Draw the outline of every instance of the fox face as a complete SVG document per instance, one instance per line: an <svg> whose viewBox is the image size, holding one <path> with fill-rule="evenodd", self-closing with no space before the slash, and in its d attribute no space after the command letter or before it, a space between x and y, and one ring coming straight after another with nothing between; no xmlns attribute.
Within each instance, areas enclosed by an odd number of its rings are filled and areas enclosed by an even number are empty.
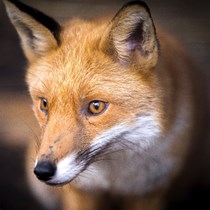
<svg viewBox="0 0 210 210"><path fill-rule="evenodd" d="M33 108L41 128L42 133L40 140L34 171L38 179L52 185L62 185L77 179L82 174L92 168L97 176L104 180L113 172L119 179L115 184L121 186L129 173L138 178L137 182L142 182L146 187L154 179L162 180L168 172L160 167L164 157L158 158L160 138L166 127L163 113L162 90L159 86L156 68L159 55L159 47L154 25L148 7L141 1L131 2L122 7L116 15L110 22L102 20L94 22L75 19L61 26L51 18L36 10L29 7L18 1L12 1L4 0L11 20L20 36L23 49L29 63L26 79L33 102ZM136 183L136 177L134 182L128 190L134 189ZM92 174L89 181L93 178L93 182L97 182ZM107 182L98 182L99 186ZM114 184L110 181L106 187ZM154 172L159 169L159 174ZM152 161L156 158L156 162Z"/></svg>
<svg viewBox="0 0 210 210"><path fill-rule="evenodd" d="M38 60L35 66L31 66L28 71L27 80L34 103L34 109L39 122L43 130L43 135L38 155L38 161L57 161L57 171L60 175L56 174L54 178L49 180L48 183L56 183L69 182L90 164L99 159L108 152L111 152L114 146L119 151L117 144L123 144L124 139L130 139L131 144L137 141L141 146L143 150L153 143L153 138L159 131L158 119L158 114L154 109L156 103L155 96L151 93L152 87L148 79L154 82L155 79L146 75L139 74L138 70L134 67L129 70L123 65L118 64L103 52L97 45L100 40L101 33L99 36L94 35L97 31L92 30L92 34L84 39L83 34L87 34L86 30L89 31L93 28L92 24L84 23L85 31L80 35L83 37L76 36L81 27L82 23L77 23L74 27L73 23L70 28L76 32L67 40L65 40L65 31L61 42L66 42L66 45L61 46L49 55ZM77 164L79 168L75 174L69 173L73 168L74 172ZM68 168L67 165L73 167L64 173L62 168ZM60 55L65 55L61 62L59 59ZM142 142L138 141L139 135L142 135ZM132 128L137 131L131 132ZM65 162L66 166L62 166ZM43 76L43 69L45 72Z"/></svg>

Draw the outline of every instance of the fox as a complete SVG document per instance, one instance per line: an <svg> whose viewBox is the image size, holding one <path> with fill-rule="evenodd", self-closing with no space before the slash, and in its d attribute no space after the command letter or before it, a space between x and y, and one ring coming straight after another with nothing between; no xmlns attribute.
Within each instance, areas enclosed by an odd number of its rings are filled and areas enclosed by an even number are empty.
<svg viewBox="0 0 210 210"><path fill-rule="evenodd" d="M167 197L176 186L176 182L186 170L187 164L201 137L202 129L203 110L200 104L202 100L200 96L195 67L185 50L179 42L160 27L155 25L148 5L142 1L132 1L123 5L113 18L104 18L92 20L86 20L79 18L73 18L61 24L48 15L17 0L3 0L9 17L20 38L22 48L28 62L26 74L26 81L33 105L33 110L40 127L40 140L30 145L27 155L27 171L32 190L43 204L49 209L53 209L59 203L62 210L126 209L133 210L161 210L166 209ZM197 170L196 166L191 166L190 170ZM32 156L35 163L30 162Z"/></svg>

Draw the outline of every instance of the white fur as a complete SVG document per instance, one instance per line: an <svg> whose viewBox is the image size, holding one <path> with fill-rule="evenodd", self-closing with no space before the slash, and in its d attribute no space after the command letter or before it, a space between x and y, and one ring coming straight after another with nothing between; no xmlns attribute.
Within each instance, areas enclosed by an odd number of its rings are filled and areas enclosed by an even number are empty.
<svg viewBox="0 0 210 210"><path fill-rule="evenodd" d="M135 120L135 121L128 124L129 123L123 123L116 125L109 130L103 133L94 140L90 147L92 147L96 145L100 147L101 146L105 145L110 142L116 140L115 138L126 132L128 132L122 138L126 140L122 143L126 143L126 141L136 143L141 149L145 149L154 143L155 137L159 136L160 134L160 130L158 126L154 117L150 115L143 115L139 117Z"/></svg>
<svg viewBox="0 0 210 210"><path fill-rule="evenodd" d="M38 158L37 156L34 164L34 168L35 168L38 162Z"/></svg>

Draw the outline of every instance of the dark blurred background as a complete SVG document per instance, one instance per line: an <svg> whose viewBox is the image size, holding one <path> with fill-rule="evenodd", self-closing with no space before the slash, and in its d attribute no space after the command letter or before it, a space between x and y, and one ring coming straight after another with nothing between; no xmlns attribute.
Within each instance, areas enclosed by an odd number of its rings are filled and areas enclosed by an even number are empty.
<svg viewBox="0 0 210 210"><path fill-rule="evenodd" d="M2 1L0 1L0 210L19 210L34 209L39 210L43 209L36 201L31 194L27 184L24 166L26 148L29 141L36 135L37 129L37 125L34 119L31 109L31 103L24 80L25 68L27 64L19 44L19 39L6 14ZM146 0L151 10L155 24L159 24L179 39L190 53L200 69L200 75L209 83L210 77L210 1L164 0ZM123 0L117 0L113 1L109 0L104 1L100 0L56 0L24 0L23 2L40 10L62 22L69 18L77 16L77 17L90 18L97 17L109 14L115 14L118 9L127 1ZM198 199L199 196L208 200L210 196L208 185L199 195L193 193L191 199ZM204 202L200 197L199 202ZM209 204L207 209L210 209ZM210 86L208 85L208 92Z"/></svg>

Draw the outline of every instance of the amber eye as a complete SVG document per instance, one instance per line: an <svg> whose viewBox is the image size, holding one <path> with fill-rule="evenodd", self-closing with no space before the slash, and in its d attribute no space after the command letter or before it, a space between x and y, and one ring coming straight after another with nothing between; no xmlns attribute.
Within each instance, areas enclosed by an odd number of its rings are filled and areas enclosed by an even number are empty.
<svg viewBox="0 0 210 210"><path fill-rule="evenodd" d="M103 101L97 100L93 101L92 100L89 104L88 109L88 113L92 115L98 115L102 113L103 113L103 110L104 112L107 106L107 103Z"/></svg>
<svg viewBox="0 0 210 210"><path fill-rule="evenodd" d="M40 110L46 113L44 114L47 114L48 110L48 104L47 99L43 98L39 99L41 100L40 103Z"/></svg>

